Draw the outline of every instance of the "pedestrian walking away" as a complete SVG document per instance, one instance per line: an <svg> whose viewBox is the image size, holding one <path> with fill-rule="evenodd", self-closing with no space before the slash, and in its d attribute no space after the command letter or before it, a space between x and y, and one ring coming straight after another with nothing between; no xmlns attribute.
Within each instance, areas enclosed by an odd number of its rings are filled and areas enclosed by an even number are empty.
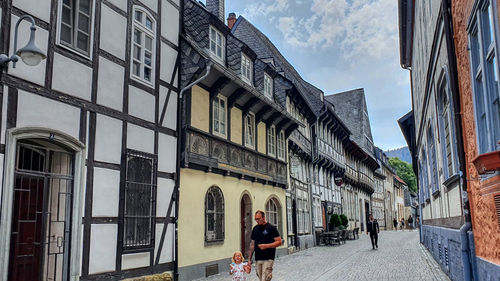
<svg viewBox="0 0 500 281"><path fill-rule="evenodd" d="M396 218L394 218L393 221L394 230L397 231L398 221L397 222Z"/></svg>
<svg viewBox="0 0 500 281"><path fill-rule="evenodd" d="M367 224L367 236L369 233L372 245L372 249L378 248L378 240L379 226L378 221L374 219L373 215L370 214L369 216L369 220Z"/></svg>
<svg viewBox="0 0 500 281"><path fill-rule="evenodd" d="M410 230L411 232L413 229L413 219L411 215L410 215L407 221L408 223L408 227Z"/></svg>
<svg viewBox="0 0 500 281"><path fill-rule="evenodd" d="M401 218L400 225L401 230L405 231L404 230L405 222L404 223L404 218Z"/></svg>
<svg viewBox="0 0 500 281"><path fill-rule="evenodd" d="M255 213L254 217L257 224L253 229L251 236L251 241L248 253L249 260L249 264L251 264L253 253L255 250L256 273L260 281L268 281L272 279L272 274L276 250L282 243L282 241L277 228L266 221L265 214L263 211L259 210Z"/></svg>

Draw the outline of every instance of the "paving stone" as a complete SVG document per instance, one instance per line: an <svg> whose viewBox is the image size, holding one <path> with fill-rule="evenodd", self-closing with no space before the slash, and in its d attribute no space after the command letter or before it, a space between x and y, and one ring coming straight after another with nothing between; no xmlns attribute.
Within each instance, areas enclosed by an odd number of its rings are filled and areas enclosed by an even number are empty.
<svg viewBox="0 0 500 281"><path fill-rule="evenodd" d="M372 250L369 237L365 234L360 236L359 240L348 240L346 244L338 246L319 246L278 258L275 262L273 273L273 280L280 281L305 280L309 281L352 280L368 280L435 281L450 281L425 248L420 245L418 231L382 231L379 235L379 249ZM208 280L232 280L228 272L202 279L197 281ZM247 281L258 281L253 267L251 272L247 277Z"/></svg>

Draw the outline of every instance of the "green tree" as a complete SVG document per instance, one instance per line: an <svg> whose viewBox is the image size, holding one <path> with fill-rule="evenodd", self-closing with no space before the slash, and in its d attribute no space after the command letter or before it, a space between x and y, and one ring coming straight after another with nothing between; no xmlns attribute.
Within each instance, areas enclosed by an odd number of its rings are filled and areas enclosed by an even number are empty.
<svg viewBox="0 0 500 281"><path fill-rule="evenodd" d="M396 174L403 180L408 184L409 190L413 192L417 192L416 176L415 175L412 168L412 165L405 162L396 157L389 159L389 164L396 170Z"/></svg>
<svg viewBox="0 0 500 281"><path fill-rule="evenodd" d="M341 224L341 220L339 215L337 214L333 214L330 218L330 229L332 229L336 227L339 227Z"/></svg>

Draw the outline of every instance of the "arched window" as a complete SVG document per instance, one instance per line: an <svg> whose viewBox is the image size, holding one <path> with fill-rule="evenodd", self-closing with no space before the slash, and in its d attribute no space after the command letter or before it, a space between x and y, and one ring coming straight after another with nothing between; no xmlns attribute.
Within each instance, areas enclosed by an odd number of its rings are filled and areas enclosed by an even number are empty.
<svg viewBox="0 0 500 281"><path fill-rule="evenodd" d="M205 241L209 242L224 241L224 200L222 192L218 187L214 186L207 191L205 198Z"/></svg>
<svg viewBox="0 0 500 281"><path fill-rule="evenodd" d="M271 198L267 201L266 206L266 215L267 221L276 227L281 235L282 235L281 228L281 207L278 201L274 198Z"/></svg>
<svg viewBox="0 0 500 281"><path fill-rule="evenodd" d="M154 78L156 34L155 22L152 16L151 16L145 11L137 7L134 7L133 18L132 38L131 59L131 76L140 80L150 85L153 85Z"/></svg>

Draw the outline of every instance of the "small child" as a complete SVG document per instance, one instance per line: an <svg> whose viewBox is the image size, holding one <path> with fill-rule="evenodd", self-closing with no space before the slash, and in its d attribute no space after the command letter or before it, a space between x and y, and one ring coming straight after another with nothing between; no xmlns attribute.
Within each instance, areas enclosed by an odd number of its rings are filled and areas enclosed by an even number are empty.
<svg viewBox="0 0 500 281"><path fill-rule="evenodd" d="M246 281L246 278L245 273L250 273L251 268L250 267L247 262L243 262L244 260L242 253L240 251L236 251L233 255L232 259L232 263L230 265L230 273L232 276L232 280L235 281Z"/></svg>

